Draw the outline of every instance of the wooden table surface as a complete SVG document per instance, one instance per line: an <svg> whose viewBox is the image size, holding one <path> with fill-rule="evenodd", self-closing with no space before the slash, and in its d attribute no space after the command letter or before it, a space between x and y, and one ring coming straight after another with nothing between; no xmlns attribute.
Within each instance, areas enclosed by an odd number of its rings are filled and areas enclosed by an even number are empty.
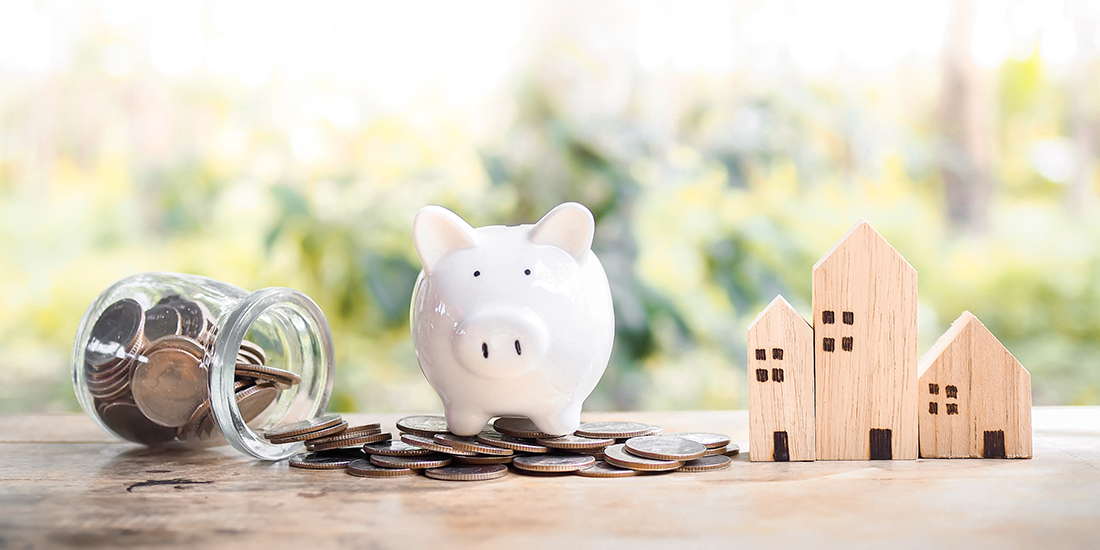
<svg viewBox="0 0 1100 550"><path fill-rule="evenodd" d="M0 548L92 547L329 548L513 547L518 548L712 548L817 547L1018 548L1100 547L1100 408L1037 408L1034 412L1034 460L931 460L872 462L750 463L744 451L729 470L710 473L680 473L619 479L509 475L495 481L466 483L438 481L427 478L359 479L338 471L311 471L249 459L226 447L200 452L158 452L112 440L82 415L0 416ZM614 419L646 421L673 431L711 431L729 434L744 449L748 442L746 411L705 412L592 413L585 420ZM391 429L399 415L346 414L350 421L380 420ZM139 484L174 479L168 484Z"/></svg>

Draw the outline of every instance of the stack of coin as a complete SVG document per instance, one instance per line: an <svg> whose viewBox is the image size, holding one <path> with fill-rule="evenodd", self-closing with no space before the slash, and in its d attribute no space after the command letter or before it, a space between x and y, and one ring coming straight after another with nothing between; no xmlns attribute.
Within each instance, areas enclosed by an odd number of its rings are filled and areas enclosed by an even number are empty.
<svg viewBox="0 0 1100 550"><path fill-rule="evenodd" d="M264 437L274 444L282 444L303 442L309 452L300 453L289 458L290 467L312 469L338 469L347 467L351 461L367 457L362 447L387 442L392 438L391 433L383 433L378 422L352 427L337 414L330 414L319 417L278 427L264 433Z"/></svg>
<svg viewBox="0 0 1100 550"><path fill-rule="evenodd" d="M219 442L208 393L208 353L216 338L216 324L213 317L201 303L173 294L164 297L150 308L144 309L138 301L127 298L113 303L96 319L85 347L84 379L98 414L107 426L128 440L155 446L177 441L204 444ZM290 388L302 380L294 373L265 365L266 355L261 346L245 339L237 353L235 390L238 407L245 421L250 422L260 416L278 396L278 390Z"/></svg>

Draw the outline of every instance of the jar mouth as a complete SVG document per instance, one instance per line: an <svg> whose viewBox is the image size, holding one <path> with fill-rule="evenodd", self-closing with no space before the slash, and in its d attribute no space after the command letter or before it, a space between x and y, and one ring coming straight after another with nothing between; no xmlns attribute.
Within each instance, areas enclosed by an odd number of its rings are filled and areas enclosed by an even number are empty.
<svg viewBox="0 0 1100 550"><path fill-rule="evenodd" d="M292 420L311 418L325 411L334 381L334 347L327 322L319 306L303 293L289 288L267 288L256 291L245 298L226 316L219 321L218 334L210 361L210 400L215 422L228 443L238 450L259 459L280 460L300 451L301 444L272 444L249 427L239 408L234 389L235 371L238 349L254 324L263 319L288 336L285 340L291 344L288 360L312 362L314 365L303 365L302 372L314 374L303 378L301 387L292 403L280 398L275 402L276 411L270 419L279 422L293 409L301 416Z"/></svg>

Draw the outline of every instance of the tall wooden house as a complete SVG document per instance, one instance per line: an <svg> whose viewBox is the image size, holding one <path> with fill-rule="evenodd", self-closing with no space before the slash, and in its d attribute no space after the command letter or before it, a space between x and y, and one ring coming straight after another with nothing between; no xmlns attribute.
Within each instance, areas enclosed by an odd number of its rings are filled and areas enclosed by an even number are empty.
<svg viewBox="0 0 1100 550"><path fill-rule="evenodd" d="M920 455L926 458L1030 458L1032 454L1030 374L976 317L967 311L960 316L921 360L919 365L920 423Z"/></svg>
<svg viewBox="0 0 1100 550"><path fill-rule="evenodd" d="M782 296L777 296L748 327L748 377L750 444L750 461L814 461L816 452L814 414L814 341L813 329Z"/></svg>
<svg viewBox="0 0 1100 550"><path fill-rule="evenodd" d="M813 267L813 317L816 390L816 458L820 460L913 459L918 458L917 341L917 272L867 221L859 221Z"/></svg>

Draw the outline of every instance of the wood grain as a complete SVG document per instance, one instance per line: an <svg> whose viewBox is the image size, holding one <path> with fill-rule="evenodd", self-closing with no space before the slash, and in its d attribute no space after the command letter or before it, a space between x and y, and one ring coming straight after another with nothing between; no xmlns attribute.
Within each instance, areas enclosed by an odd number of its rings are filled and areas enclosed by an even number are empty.
<svg viewBox="0 0 1100 550"><path fill-rule="evenodd" d="M918 457L917 364L917 273L892 246L865 221L860 221L813 267L813 322L815 341L817 460L861 460L871 458L870 430L890 430L892 459L914 459Z"/></svg>
<svg viewBox="0 0 1100 550"><path fill-rule="evenodd" d="M926 458L982 458L986 451L986 432L1003 434L1003 451L1006 458L1031 458L1032 452L1030 374L974 315L967 311L961 315L921 360L919 365L920 425L920 454Z"/></svg>
<svg viewBox="0 0 1100 550"><path fill-rule="evenodd" d="M786 432L788 449L786 456L791 461L814 461L816 453L814 410L814 368L813 329L782 296L777 296L748 327L748 381L751 461L775 461L775 432ZM761 369L764 376L757 376ZM776 374L782 372L778 380Z"/></svg>

